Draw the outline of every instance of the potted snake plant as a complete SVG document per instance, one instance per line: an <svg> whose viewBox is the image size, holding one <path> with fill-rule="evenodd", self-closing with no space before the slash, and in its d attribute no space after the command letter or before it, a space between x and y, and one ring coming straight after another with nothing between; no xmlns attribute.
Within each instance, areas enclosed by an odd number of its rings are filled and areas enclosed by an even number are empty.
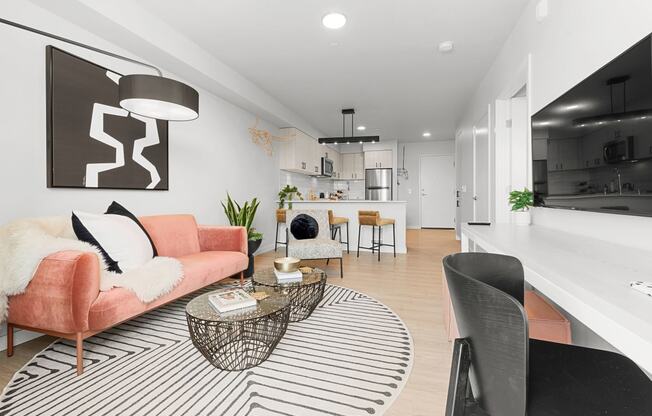
<svg viewBox="0 0 652 416"><path fill-rule="evenodd" d="M252 226L260 201L255 197L250 201L246 201L242 206L231 198L227 192L227 200L222 202L225 214L231 226L242 226L246 228L248 240L248 251L249 261L247 270L245 272L246 277L252 276L254 271L254 252L260 247L263 238L263 234L259 232Z"/></svg>
<svg viewBox="0 0 652 416"><path fill-rule="evenodd" d="M512 207L513 222L518 225L530 225L531 221L531 216L530 209L533 205L533 193L529 189L525 188L521 191L515 190L509 193L509 202Z"/></svg>

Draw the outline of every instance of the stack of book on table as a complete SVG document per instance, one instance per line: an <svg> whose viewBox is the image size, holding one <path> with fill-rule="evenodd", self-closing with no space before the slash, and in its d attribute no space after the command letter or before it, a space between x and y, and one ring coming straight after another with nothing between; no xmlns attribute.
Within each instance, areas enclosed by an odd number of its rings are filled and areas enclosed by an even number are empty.
<svg viewBox="0 0 652 416"><path fill-rule="evenodd" d="M275 274L277 278L278 283L286 283L301 282L303 277L302 271L298 270L291 272L281 272L275 269L274 270Z"/></svg>
<svg viewBox="0 0 652 416"><path fill-rule="evenodd" d="M252 296L242 289L235 289L226 291L210 294L208 298L209 302L214 309L221 313L223 313L241 309L253 307L257 305L257 301Z"/></svg>

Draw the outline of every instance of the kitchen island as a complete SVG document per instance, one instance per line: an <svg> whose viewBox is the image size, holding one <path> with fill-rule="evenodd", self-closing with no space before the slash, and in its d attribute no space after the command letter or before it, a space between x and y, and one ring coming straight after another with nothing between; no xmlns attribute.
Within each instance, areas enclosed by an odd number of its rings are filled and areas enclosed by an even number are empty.
<svg viewBox="0 0 652 416"><path fill-rule="evenodd" d="M381 201L359 200L338 200L321 199L315 200L293 201L293 210L332 210L335 216L349 218L349 241L351 253L356 252L358 239L358 211L364 210L379 211L381 217L394 219L396 230L396 253L407 253L406 238L406 201ZM367 247L371 245L372 227L363 227L361 236L360 245ZM384 243L392 243L392 233L391 226L384 226L382 235ZM392 247L381 247L383 253L392 251ZM346 242L346 229L344 225L342 240ZM361 249L361 256L371 252Z"/></svg>

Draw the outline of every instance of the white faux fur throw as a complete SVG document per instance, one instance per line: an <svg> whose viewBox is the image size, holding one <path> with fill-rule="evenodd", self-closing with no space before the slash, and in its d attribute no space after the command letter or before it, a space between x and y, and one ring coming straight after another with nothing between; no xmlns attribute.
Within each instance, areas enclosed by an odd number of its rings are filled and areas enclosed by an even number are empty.
<svg viewBox="0 0 652 416"><path fill-rule="evenodd" d="M172 290L183 279L183 271L181 263L175 259L167 257L155 257L142 267L122 274L106 271L107 267L98 249L87 243L78 240L75 236L70 218L62 217L26 219L14 221L0 228L0 323L7 317L7 296L24 293L42 259L55 252L67 250L73 250L96 253L100 262L100 291L107 291L114 287L123 287L133 291L142 302L150 302Z"/></svg>

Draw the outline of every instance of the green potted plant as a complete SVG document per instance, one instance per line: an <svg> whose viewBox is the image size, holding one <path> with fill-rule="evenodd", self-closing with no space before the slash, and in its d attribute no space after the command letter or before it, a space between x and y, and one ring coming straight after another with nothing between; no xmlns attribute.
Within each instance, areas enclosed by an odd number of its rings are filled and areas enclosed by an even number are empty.
<svg viewBox="0 0 652 416"><path fill-rule="evenodd" d="M513 222L518 225L530 225L531 221L531 216L530 209L533 205L533 193L529 189L525 188L521 191L515 190L509 193L509 203L512 207Z"/></svg>
<svg viewBox="0 0 652 416"><path fill-rule="evenodd" d="M285 205L286 199L288 202L288 209L292 209L292 201L295 196L299 198L299 200L303 200L303 196L298 190L296 186L286 185L278 192L279 204L279 209L283 209Z"/></svg>
<svg viewBox="0 0 652 416"><path fill-rule="evenodd" d="M253 255L260 246L262 242L263 234L259 232L252 226L256 212L260 203L256 197L250 201L246 201L242 206L232 199L227 192L227 200L222 203L223 209L231 226L242 226L246 228L248 240L248 251L249 261L248 268L245 272L246 277L252 276L254 271L254 259Z"/></svg>

